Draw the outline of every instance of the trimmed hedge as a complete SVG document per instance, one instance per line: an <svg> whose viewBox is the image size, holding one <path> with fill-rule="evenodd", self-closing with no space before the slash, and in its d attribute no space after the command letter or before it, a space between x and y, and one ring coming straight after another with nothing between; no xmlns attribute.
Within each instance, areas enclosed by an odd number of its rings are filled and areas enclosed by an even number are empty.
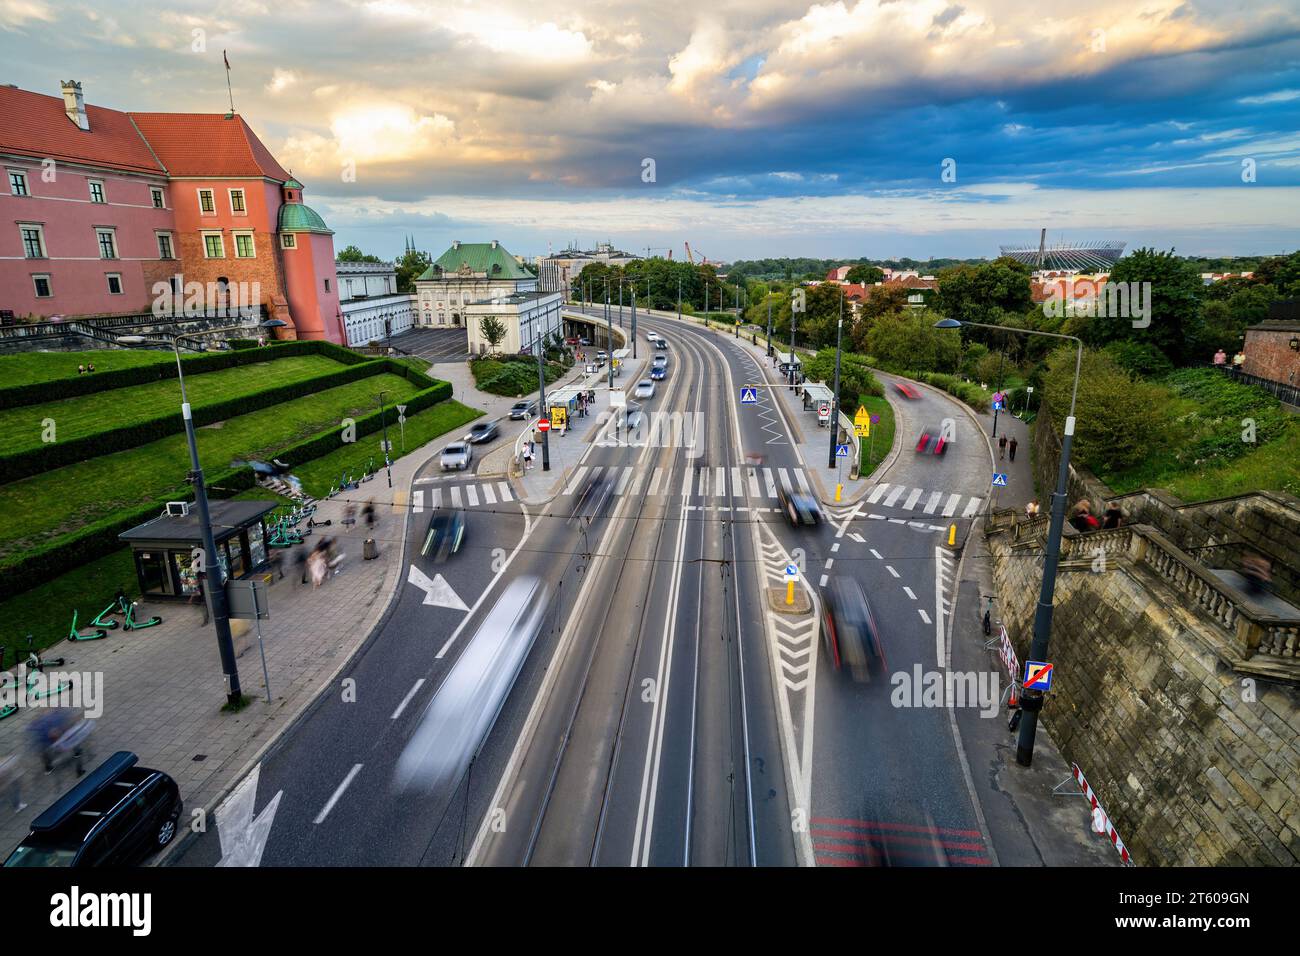
<svg viewBox="0 0 1300 956"><path fill-rule="evenodd" d="M0 388L0 409L43 403L177 377L175 363L161 362L40 382ZM322 340L303 340L273 344L261 349L237 349L181 357L186 374L197 374L266 361L282 356L323 355L348 366L370 360L349 349Z"/></svg>
<svg viewBox="0 0 1300 956"><path fill-rule="evenodd" d="M184 420L177 412L109 429L64 442L53 442L10 455L0 456L0 483L11 482L55 468L131 448L184 431ZM370 360L320 375L192 409L195 426L200 427L320 391L393 370L382 360Z"/></svg>

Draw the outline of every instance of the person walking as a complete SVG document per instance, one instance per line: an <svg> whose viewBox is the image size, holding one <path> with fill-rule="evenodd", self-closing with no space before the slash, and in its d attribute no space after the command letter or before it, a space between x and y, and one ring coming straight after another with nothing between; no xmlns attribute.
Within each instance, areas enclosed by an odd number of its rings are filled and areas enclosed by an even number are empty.
<svg viewBox="0 0 1300 956"><path fill-rule="evenodd" d="M1085 533L1100 528L1100 523L1096 517L1091 514L1091 508L1089 503L1086 499L1082 499L1073 507L1070 523L1078 532Z"/></svg>
<svg viewBox="0 0 1300 956"><path fill-rule="evenodd" d="M305 544L297 548L295 554L295 564L300 573L300 583L304 585L308 583L309 567L309 551Z"/></svg>
<svg viewBox="0 0 1300 956"><path fill-rule="evenodd" d="M1013 436L1009 438L1007 445L1010 462L1014 462L1018 445L1017 439Z"/></svg>
<svg viewBox="0 0 1300 956"><path fill-rule="evenodd" d="M1000 436L998 440L999 450L999 460L1005 459L1008 442L1007 436L1004 434Z"/></svg>
<svg viewBox="0 0 1300 956"><path fill-rule="evenodd" d="M350 533L351 529L356 523L356 508L354 503L348 503L345 508L344 514L341 520L342 525L345 527L346 531Z"/></svg>
<svg viewBox="0 0 1300 956"><path fill-rule="evenodd" d="M368 533L373 531L376 521L376 513L374 505L374 499L369 499L362 510L362 516L365 521Z"/></svg>
<svg viewBox="0 0 1300 956"><path fill-rule="evenodd" d="M326 551L321 542L312 551L307 561L308 571L314 588L319 588L324 581L328 570L327 563Z"/></svg>
<svg viewBox="0 0 1300 956"><path fill-rule="evenodd" d="M21 800L21 790L23 771L22 767L21 754L16 751L0 759L0 790L7 793L10 805L15 813L20 812L29 805Z"/></svg>
<svg viewBox="0 0 1300 956"><path fill-rule="evenodd" d="M1213 357L1213 363L1215 367L1222 368L1227 361L1227 357L1225 351L1221 348L1216 351Z"/></svg>
<svg viewBox="0 0 1300 956"><path fill-rule="evenodd" d="M1103 515L1102 527L1107 529L1120 527L1123 519L1123 512L1116 501L1110 501Z"/></svg>
<svg viewBox="0 0 1300 956"><path fill-rule="evenodd" d="M1039 514L1039 506L1037 502L1033 500L1027 502L1025 508L1026 518L1031 519L1037 517Z"/></svg>

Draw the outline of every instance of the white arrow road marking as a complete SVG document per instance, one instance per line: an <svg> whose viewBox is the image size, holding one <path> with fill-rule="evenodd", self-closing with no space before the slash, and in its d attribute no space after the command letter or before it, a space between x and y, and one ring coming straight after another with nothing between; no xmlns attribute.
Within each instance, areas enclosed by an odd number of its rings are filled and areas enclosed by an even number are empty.
<svg viewBox="0 0 1300 956"><path fill-rule="evenodd" d="M259 867L283 790L278 792L255 819L254 811L261 764L259 763L217 809L214 814L218 830L222 856L217 865L224 867Z"/></svg>
<svg viewBox="0 0 1300 956"><path fill-rule="evenodd" d="M431 580L414 565L410 565L408 582L426 592L422 604L430 606L441 606L462 611L470 610L444 578L439 573Z"/></svg>

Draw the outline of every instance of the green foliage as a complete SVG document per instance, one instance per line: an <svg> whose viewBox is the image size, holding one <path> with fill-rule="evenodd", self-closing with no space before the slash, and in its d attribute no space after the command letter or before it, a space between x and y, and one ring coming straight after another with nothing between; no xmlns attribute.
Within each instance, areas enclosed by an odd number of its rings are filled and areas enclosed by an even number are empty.
<svg viewBox="0 0 1300 956"><path fill-rule="evenodd" d="M495 352L508 333L504 322L496 316L489 315L480 318L480 331L489 344L491 350Z"/></svg>
<svg viewBox="0 0 1300 956"><path fill-rule="evenodd" d="M973 377L979 382L995 387L999 387L1003 384L1003 380L1008 373L1014 371L1014 367L1009 364L1002 353L988 353L975 363Z"/></svg>
<svg viewBox="0 0 1300 956"><path fill-rule="evenodd" d="M839 399L842 408L853 410L860 395L884 396L884 389L872 373L866 356L844 351L841 358ZM818 351L815 356L805 362L804 372L810 382L821 382L833 387L835 368L835 349L829 348Z"/></svg>
<svg viewBox="0 0 1300 956"><path fill-rule="evenodd" d="M884 271L875 265L860 264L850 269L846 275L846 281L852 284L863 284L870 285L884 280Z"/></svg>
<svg viewBox="0 0 1300 956"><path fill-rule="evenodd" d="M433 260L426 252L411 250L404 253L395 263L395 269L397 276L396 288L398 293L415 293L414 281L432 265Z"/></svg>
<svg viewBox="0 0 1300 956"><path fill-rule="evenodd" d="M1126 340L1108 344L1103 351L1110 355L1121 368L1142 378L1153 379L1162 377L1173 370L1173 366L1163 352L1150 343Z"/></svg>
<svg viewBox="0 0 1300 956"><path fill-rule="evenodd" d="M538 391L537 358L522 356L500 356L473 360L471 366L477 389L493 394L515 397ZM562 362L548 361L545 366L547 385L556 380L564 373L564 366Z"/></svg>
<svg viewBox="0 0 1300 956"><path fill-rule="evenodd" d="M1002 257L992 262L975 265L964 265L942 271L938 276L938 291L935 301L936 310L948 317L966 321L996 324L1003 313L1025 313L1033 307L1029 267L1008 257Z"/></svg>
<svg viewBox="0 0 1300 956"><path fill-rule="evenodd" d="M1073 456L1095 471L1118 470L1131 466L1161 447L1167 438L1170 419L1169 390L1135 378L1119 366L1109 354L1086 349L1083 357L1076 409L1076 427ZM1075 370L1075 350L1066 346L1049 356L1044 382L1044 395L1050 406L1058 434L1062 433L1069 408Z"/></svg>
<svg viewBox="0 0 1300 956"><path fill-rule="evenodd" d="M355 245L349 245L336 255L336 260L340 261L364 263L380 263L383 261L380 257L370 254L365 254Z"/></svg>
<svg viewBox="0 0 1300 956"><path fill-rule="evenodd" d="M909 310L902 313L880 317L872 326L866 336L867 351L878 360L879 366L887 370L905 373L909 371L951 371L956 369L960 360L961 346L959 335L952 331L933 328L937 317L928 310Z"/></svg>
<svg viewBox="0 0 1300 956"><path fill-rule="evenodd" d="M1149 283L1150 326L1134 328L1131 316L1099 315L1086 319L1082 327L1084 343L1097 348L1119 341L1133 341L1150 344L1159 349L1175 365L1185 365L1204 347L1201 307L1202 282L1196 268L1170 251L1162 252L1147 248L1141 248L1119 260L1111 270L1109 283Z"/></svg>

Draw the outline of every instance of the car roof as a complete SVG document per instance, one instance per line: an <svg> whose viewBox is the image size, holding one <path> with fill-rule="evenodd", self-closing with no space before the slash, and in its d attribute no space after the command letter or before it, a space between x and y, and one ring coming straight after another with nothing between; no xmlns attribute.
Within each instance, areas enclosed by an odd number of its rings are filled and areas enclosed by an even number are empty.
<svg viewBox="0 0 1300 956"><path fill-rule="evenodd" d="M119 751L111 756L36 818L30 827L34 830L48 830L60 826L95 798L102 790L124 774L138 762L138 756L131 752Z"/></svg>
<svg viewBox="0 0 1300 956"><path fill-rule="evenodd" d="M36 818L31 825L31 832L24 842L30 845L82 845L98 825L149 781L166 776L159 771L137 766L138 757L133 752L119 751L111 756Z"/></svg>

